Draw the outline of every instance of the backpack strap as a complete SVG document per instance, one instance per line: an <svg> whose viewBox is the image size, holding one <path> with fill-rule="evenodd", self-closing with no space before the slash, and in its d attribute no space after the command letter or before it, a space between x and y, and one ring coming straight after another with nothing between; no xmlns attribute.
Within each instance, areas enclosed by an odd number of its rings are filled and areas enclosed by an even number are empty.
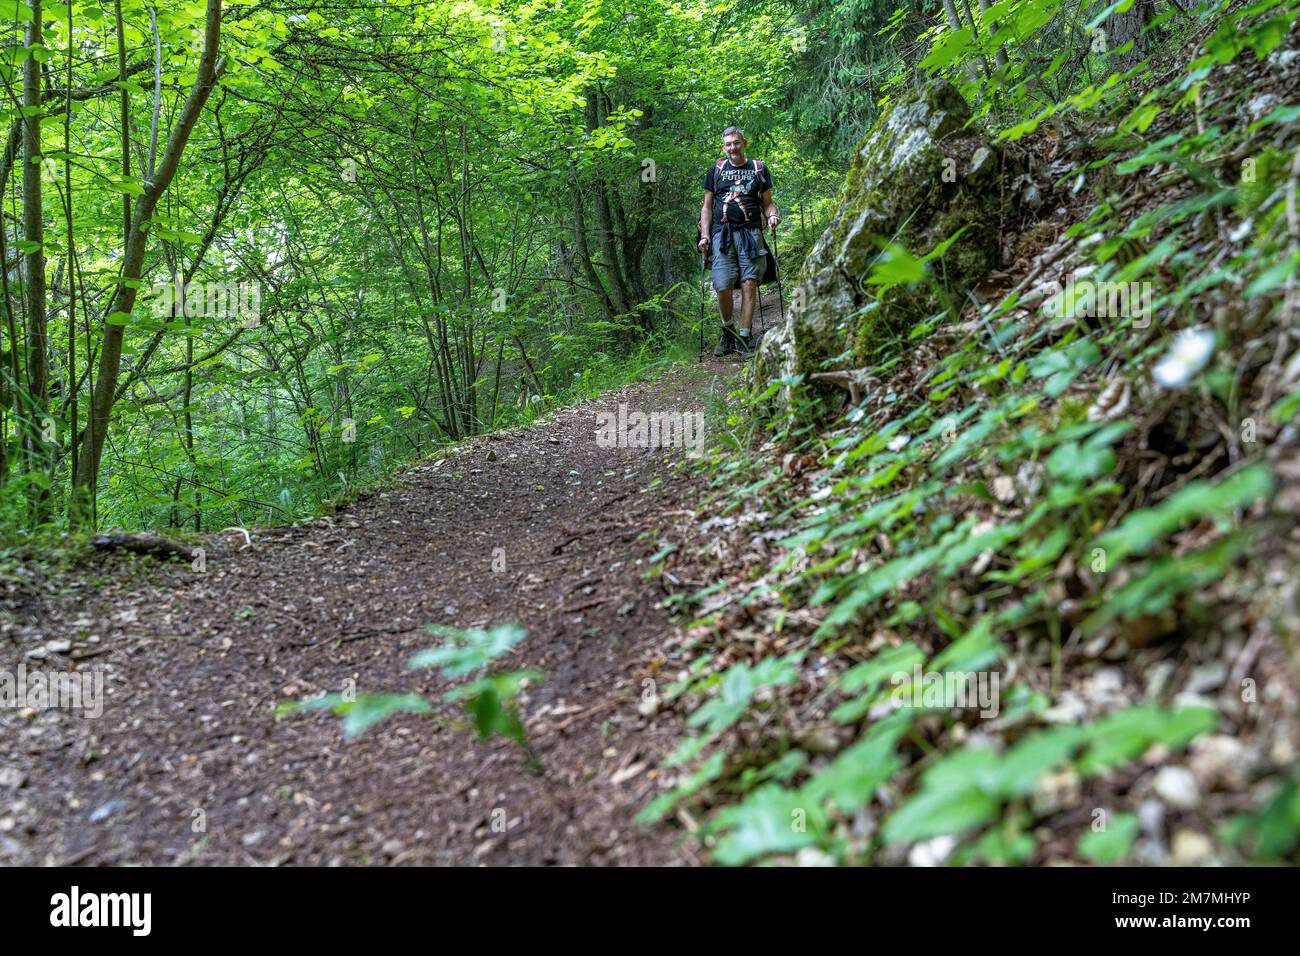
<svg viewBox="0 0 1300 956"><path fill-rule="evenodd" d="M723 167L729 160L725 156L716 162L714 169L715 177L715 196L718 183L718 175L721 171ZM723 204L721 221L726 224L727 220L725 198Z"/></svg>
<svg viewBox="0 0 1300 956"><path fill-rule="evenodd" d="M724 157L716 162L714 169L715 175L715 189L717 182L717 175L728 161L728 157ZM760 177L765 167L761 160L754 159L756 175ZM724 200L722 221L728 223L726 205Z"/></svg>

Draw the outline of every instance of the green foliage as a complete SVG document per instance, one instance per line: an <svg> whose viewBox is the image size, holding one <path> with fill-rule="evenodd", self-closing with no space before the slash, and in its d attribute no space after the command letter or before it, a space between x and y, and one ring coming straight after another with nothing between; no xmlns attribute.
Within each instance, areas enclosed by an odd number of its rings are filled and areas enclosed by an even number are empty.
<svg viewBox="0 0 1300 956"><path fill-rule="evenodd" d="M1181 489L1157 506L1132 512L1116 528L1097 539L1096 546L1105 550L1109 559L1117 561L1134 554L1145 554L1153 544L1193 521L1208 516L1223 518L1269 494L1274 486L1269 466L1261 461L1217 483L1196 481Z"/></svg>
<svg viewBox="0 0 1300 956"><path fill-rule="evenodd" d="M1221 834L1224 839L1269 861L1281 861L1292 855L1300 843L1300 786L1295 778L1291 777L1283 780L1273 793L1256 807L1235 816L1222 826Z"/></svg>
<svg viewBox="0 0 1300 956"><path fill-rule="evenodd" d="M486 629L462 630L442 625L430 625L427 629L431 634L447 639L444 645L418 652L408 661L407 670L441 667L443 676L450 679L464 676L485 666L508 652L526 636L526 631L514 623Z"/></svg>
<svg viewBox="0 0 1300 956"><path fill-rule="evenodd" d="M551 409L655 372L664 362L695 358L699 258L680 232L698 216L703 169L719 154L721 128L738 121L750 131L751 151L774 169L790 271L817 234L835 172L798 156L785 132L780 103L796 56L780 35L782 10L732 12L704 3L419 4L399 17L368 6L296 11L244 8L221 23L222 77L192 131L175 178L145 223L145 259L131 309L100 300L117 287L122 257L122 198L143 195L155 114L161 153L197 73L203 4L164 10L127 0L120 7L130 77L116 78L115 7L71 6L74 58L68 68L69 22L48 9L39 56L46 58L41 242L11 228L10 255L45 249L48 317L41 331L16 273L3 296L13 309L0 392L0 534L11 539L34 525L68 526L74 456L109 333L124 336L116 396L94 504L100 526L214 529L307 519L438 449L486 431L526 424ZM9 87L7 120L22 116L21 60L32 52L18 40L0 74ZM40 333L56 380L44 396L29 394L33 357L22 344ZM44 426L47 413L57 433L50 461L30 457L21 439ZM255 289L256 314L229 309L203 289ZM119 89L126 91L131 145L122 151ZM3 168L12 196L21 196L21 162ZM66 104L60 92L66 67L77 98ZM159 59L155 65L151 15L158 25ZM732 90L725 99L682 90ZM705 45L709 56L681 55Z"/></svg>
<svg viewBox="0 0 1300 956"><path fill-rule="evenodd" d="M1120 863L1128 853L1139 830L1139 822L1136 814L1126 813L1119 813L1110 818L1103 829L1090 830L1079 838L1077 848L1079 855L1084 859L1097 864L1110 865Z"/></svg>
<svg viewBox="0 0 1300 956"><path fill-rule="evenodd" d="M369 693L351 697L336 693L312 699L285 703L278 706L276 712L277 717L317 710L329 710L335 715L343 718L341 727L345 737L355 737L373 725L400 714L427 714L432 712L432 707L427 699L418 694Z"/></svg>
<svg viewBox="0 0 1300 956"><path fill-rule="evenodd" d="M1242 85L1220 68L1266 58L1283 40L1295 13L1284 0L1153 9L1124 3L1076 7L1049 0L1016 0L956 7L957 24L938 5L893 14L850 0L807 9L800 24L853 43L806 53L805 62L827 71L798 88L831 93L820 107L794 100L808 130L821 117L863 116L891 106L925 74L939 74L959 86L980 122L1003 139L1050 151L1065 169L1055 197L1081 193L1084 206L1063 235L1077 242L1073 267L1096 282L1143 283L1151 288L1141 310L1100 316L1077 291L1026 306L1015 293L990 308L949 302L932 279L942 260L891 242L855 276L866 288L916 295L918 320L905 329L877 329L869 350L852 343L824 369L860 365L874 383L865 402L832 423L821 417L804 379L773 382L758 403L776 396L812 413L755 419L732 406L727 415L728 452L710 464L716 514L733 514L760 495L767 515L757 531L785 552L759 581L707 588L695 626L714 626L678 695L701 698L698 723L726 715L666 761L689 781L655 803L712 813L702 831L718 862L749 863L814 849L840 863L896 862L913 843L955 837L950 862L1007 864L1035 858L1035 829L1053 822L1037 809L1040 784L1100 787L1155 748L1177 748L1219 726L1214 710L1144 703L1100 707L1091 722L1044 726L1085 642L1113 659L1146 634L1192 636L1219 623L1229 581L1260 581L1277 515L1273 496L1283 481L1251 437L1191 447L1170 409L1190 410L1194 420L1235 423L1268 408L1266 430L1293 422L1300 405L1295 392L1264 390L1242 370L1259 366L1241 346L1288 312L1284 294L1300 268L1285 222L1293 146L1280 146L1296 116L1290 105L1276 106L1247 127L1232 113ZM817 691L801 712L824 713L838 733L826 756L805 757L797 719L748 710L743 693L724 695L713 661L728 648L727 613L737 608L781 634L783 651L813 649L781 696L799 702L806 683ZM930 676L1004 667L1001 713L978 742L964 744L968 725L950 706L919 706L912 673L923 666ZM1225 838L1251 859L1279 859L1295 852L1293 781L1225 828ZM1107 865L1127 859L1138 829L1132 813L1114 812L1104 829L1077 837L1078 859ZM1152 370L1212 303L1216 347L1175 376ZM862 83L850 93L832 79L853 70ZM944 327L959 311L967 321L960 338ZM729 764L714 759L729 744L745 751ZM861 68L877 42L883 55L871 70ZM1032 253L1062 235L1054 223Z"/></svg>
<svg viewBox="0 0 1300 956"><path fill-rule="evenodd" d="M517 699L524 688L543 679L544 675L534 669L485 674L466 684L449 689L441 696L444 704L459 703L473 719L475 728L484 740L498 734L528 748L527 734L518 713ZM440 625L429 625L428 631L447 640L443 645L417 652L407 663L408 671L439 667L442 678L452 680L480 672L508 653L526 637L526 631L514 623L491 628L463 630ZM351 737L380 722L398 714L432 714L435 708L426 697L414 693L364 693L359 695L330 694L312 699L283 703L277 707L277 716L325 709L343 718L342 730L345 736Z"/></svg>

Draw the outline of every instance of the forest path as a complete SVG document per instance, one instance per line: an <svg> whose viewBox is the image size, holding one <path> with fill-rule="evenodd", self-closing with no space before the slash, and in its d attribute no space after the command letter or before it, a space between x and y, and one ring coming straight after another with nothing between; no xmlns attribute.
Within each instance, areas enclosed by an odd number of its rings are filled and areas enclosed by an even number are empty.
<svg viewBox="0 0 1300 956"><path fill-rule="evenodd" d="M643 678L658 671L658 650L674 637L660 581L641 579L662 516L694 509L702 494L680 448L603 448L595 442L596 414L600 410L700 411L711 383L736 372L738 362L708 360L669 368L657 382L635 384L556 413L526 429L482 437L398 475L394 484L307 526L256 530L249 547L233 532L208 556L206 571L122 557L104 558L65 593L34 602L9 591L0 666L66 670L75 657L107 672L103 714L97 720L54 708L33 714L0 708L0 864L574 864L695 862L674 828L634 826L631 818L658 790L656 766L680 739L680 717L638 713ZM422 629L431 622L467 627L521 623L529 635L501 664L544 670L547 680L528 691L522 710L542 771L532 773L519 746L419 717L396 717L347 740L332 714L275 717L279 702L343 689L350 678L359 691L416 691L436 699L447 684L433 670L405 672L410 655L440 642Z"/></svg>

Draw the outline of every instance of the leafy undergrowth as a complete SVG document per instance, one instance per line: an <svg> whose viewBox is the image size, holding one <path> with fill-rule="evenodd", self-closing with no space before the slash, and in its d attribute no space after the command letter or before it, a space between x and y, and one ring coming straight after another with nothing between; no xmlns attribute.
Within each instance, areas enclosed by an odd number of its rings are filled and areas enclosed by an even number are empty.
<svg viewBox="0 0 1300 956"><path fill-rule="evenodd" d="M664 765L669 787L641 812L643 822L675 816L722 865L758 862L959 864L1296 862L1300 835L1295 634L1300 633L1300 384L1297 60L1300 36L1283 2L1208 7L1188 25L1190 58L1118 83L1111 79L1001 130L1050 172L1043 218L1012 268L989 279L959 316L943 311L878 349L876 365L853 374L865 397L829 428L732 412L713 418L725 446L708 462L716 495L702 510L708 547L662 555L678 575L717 583L672 599L692 626L656 670L681 668L659 704L684 709L691 733ZM933 265L893 248L866 283L926 285ZM1128 307L1103 309L1085 289L1104 281L1137 290ZM784 389L797 406L809 383L790 379L755 397L738 389L732 401L762 403ZM1066 118L1079 133L1068 150L1052 124Z"/></svg>
<svg viewBox="0 0 1300 956"><path fill-rule="evenodd" d="M519 717L516 700L524 686L545 678L536 670L491 672L486 669L527 637L525 629L512 623L487 629L462 630L440 625L428 625L429 633L446 639L444 644L418 652L408 660L407 671L439 667L441 676L448 681L478 674L472 681L443 692L442 704L460 704L471 718L478 734L485 739L498 735L524 746L533 764L537 761L528 746L527 733ZM277 707L277 717L325 709L342 718L343 735L353 737L391 717L408 713L426 715L435 713L435 704L418 693L367 692L358 694L355 688L341 693L324 694L305 700L284 702Z"/></svg>

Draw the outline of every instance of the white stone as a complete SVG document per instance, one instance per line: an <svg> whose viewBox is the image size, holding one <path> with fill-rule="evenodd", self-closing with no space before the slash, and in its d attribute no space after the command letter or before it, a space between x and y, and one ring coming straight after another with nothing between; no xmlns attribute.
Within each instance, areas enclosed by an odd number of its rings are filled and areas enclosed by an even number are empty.
<svg viewBox="0 0 1300 956"><path fill-rule="evenodd" d="M1199 789L1195 778L1189 770L1180 766L1164 766L1157 772L1153 782L1153 788L1158 796L1169 806L1181 809L1192 809L1197 805L1200 799Z"/></svg>

